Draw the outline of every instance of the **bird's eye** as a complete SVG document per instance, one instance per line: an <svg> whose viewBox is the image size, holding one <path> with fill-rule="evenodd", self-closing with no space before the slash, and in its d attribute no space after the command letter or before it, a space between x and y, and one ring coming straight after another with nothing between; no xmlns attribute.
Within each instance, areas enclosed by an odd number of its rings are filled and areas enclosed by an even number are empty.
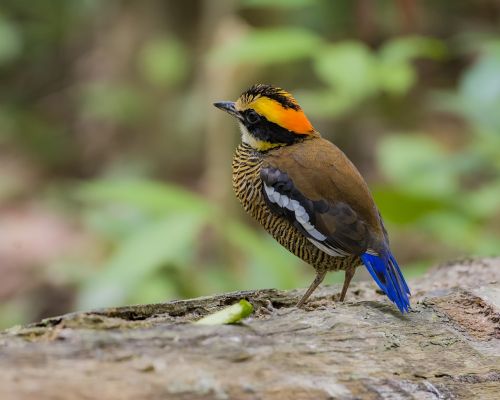
<svg viewBox="0 0 500 400"><path fill-rule="evenodd" d="M246 113L245 117L246 121L250 124L254 124L258 122L260 119L259 113L258 115L254 110L250 110Z"/></svg>

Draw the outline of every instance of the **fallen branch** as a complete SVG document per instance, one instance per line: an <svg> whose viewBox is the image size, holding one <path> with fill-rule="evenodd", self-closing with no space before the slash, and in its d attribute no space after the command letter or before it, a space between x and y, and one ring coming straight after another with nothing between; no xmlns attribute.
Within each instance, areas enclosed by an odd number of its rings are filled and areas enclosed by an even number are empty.
<svg viewBox="0 0 500 400"><path fill-rule="evenodd" d="M429 272L423 279L411 281L413 311L403 316L369 282L353 283L345 303L335 303L331 298L339 287L323 287L304 311L294 308L302 291L265 290L238 292L161 304L134 306L70 314L23 327L14 328L0 334L0 395L1 399L194 399L415 399L497 399L500 392L500 259L464 261L441 266ZM188 323L235 303L244 298L253 304L255 313L242 324L205 326Z"/></svg>

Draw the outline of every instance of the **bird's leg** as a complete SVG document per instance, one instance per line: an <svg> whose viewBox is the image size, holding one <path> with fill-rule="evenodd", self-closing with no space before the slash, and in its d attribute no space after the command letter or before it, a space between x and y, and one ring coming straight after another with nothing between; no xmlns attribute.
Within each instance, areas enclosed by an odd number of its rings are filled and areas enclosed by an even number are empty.
<svg viewBox="0 0 500 400"><path fill-rule="evenodd" d="M317 271L316 276L314 280L309 287L306 292L299 301L296 306L298 308L302 307L308 299L310 296L321 283L324 279L327 271Z"/></svg>
<svg viewBox="0 0 500 400"><path fill-rule="evenodd" d="M353 277L355 272L355 268L349 268L345 270L345 277L344 282L340 296L340 301L343 302L345 298L348 288Z"/></svg>

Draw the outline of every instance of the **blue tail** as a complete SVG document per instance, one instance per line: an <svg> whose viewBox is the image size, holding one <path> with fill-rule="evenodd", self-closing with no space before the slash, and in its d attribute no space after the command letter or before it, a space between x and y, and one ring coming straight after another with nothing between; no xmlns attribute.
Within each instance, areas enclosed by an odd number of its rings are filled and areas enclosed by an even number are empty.
<svg viewBox="0 0 500 400"><path fill-rule="evenodd" d="M389 298L393 302L394 302L402 313L408 312L410 308L410 300L409 302L410 290L395 259L389 250L388 250L380 255L376 255L365 253L361 256L362 261L371 275L378 285Z"/></svg>

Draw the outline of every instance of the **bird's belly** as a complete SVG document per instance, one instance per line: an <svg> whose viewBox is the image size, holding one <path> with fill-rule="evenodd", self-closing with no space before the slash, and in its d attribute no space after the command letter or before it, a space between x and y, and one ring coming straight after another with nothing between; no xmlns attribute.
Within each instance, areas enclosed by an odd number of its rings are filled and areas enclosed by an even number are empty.
<svg viewBox="0 0 500 400"><path fill-rule="evenodd" d="M337 270L351 268L360 264L358 256L334 257L329 255L318 248L312 243L297 229L286 219L271 212L264 199L262 191L262 182L260 178L260 171L262 160L256 157L248 157L242 160L239 156L237 152L233 160L233 188L237 197L246 211L262 225L266 231L270 233L279 243L304 261L311 265L317 270Z"/></svg>

